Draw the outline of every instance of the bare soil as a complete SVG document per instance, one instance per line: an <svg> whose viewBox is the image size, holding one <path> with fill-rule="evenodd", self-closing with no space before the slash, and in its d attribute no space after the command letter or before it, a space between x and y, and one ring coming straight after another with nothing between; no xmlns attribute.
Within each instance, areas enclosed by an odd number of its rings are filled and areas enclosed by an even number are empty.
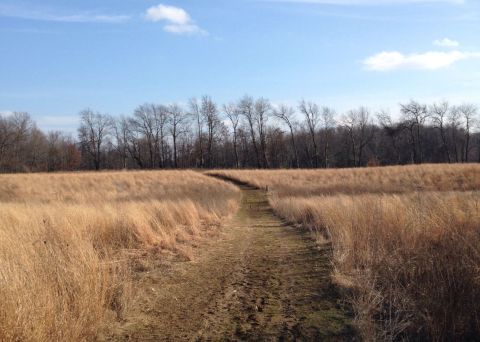
<svg viewBox="0 0 480 342"><path fill-rule="evenodd" d="M319 249L308 234L280 220L272 211L265 192L245 185L239 185L242 189L243 197L240 209L233 219L224 223L221 236L204 243L194 251L193 262L159 262L154 268L139 273L134 285L136 298L123 315L122 320L109 329L100 339L120 341L211 341L225 340L286 341L350 340L354 339L348 312L341 305L337 292L330 279L331 268L328 248Z"/></svg>

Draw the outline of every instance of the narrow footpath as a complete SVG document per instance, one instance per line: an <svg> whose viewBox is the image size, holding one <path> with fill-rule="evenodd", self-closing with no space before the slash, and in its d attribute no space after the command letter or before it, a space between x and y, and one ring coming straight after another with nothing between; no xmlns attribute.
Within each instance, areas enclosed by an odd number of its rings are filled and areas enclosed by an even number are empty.
<svg viewBox="0 0 480 342"><path fill-rule="evenodd" d="M163 265L141 275L135 285L139 298L126 313L123 323L106 336L105 340L142 341L307 341L337 341L352 340L353 336L349 323L349 317L339 304L339 298L330 279L331 267L327 250L319 250L308 234L285 223L275 215L270 206L265 192L245 185L240 185L243 194L241 206L235 217L223 225L221 237L203 244L197 249L193 262L175 262L168 266Z"/></svg>

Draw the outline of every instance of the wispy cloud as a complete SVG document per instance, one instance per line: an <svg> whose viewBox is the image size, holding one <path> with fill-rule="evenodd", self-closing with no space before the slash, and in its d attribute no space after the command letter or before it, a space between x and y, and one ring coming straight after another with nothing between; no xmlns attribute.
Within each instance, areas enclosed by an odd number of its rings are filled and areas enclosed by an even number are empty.
<svg viewBox="0 0 480 342"><path fill-rule="evenodd" d="M71 116L66 115L54 116L50 116L46 115L48 116L41 116L37 119L38 123L44 126L58 127L73 126L77 125L79 121L78 117L73 115Z"/></svg>
<svg viewBox="0 0 480 342"><path fill-rule="evenodd" d="M299 3L314 4L337 5L345 6L348 5L379 5L404 4L427 3L433 3L456 4L465 4L467 0L262 0L269 2L280 2Z"/></svg>
<svg viewBox="0 0 480 342"><path fill-rule="evenodd" d="M405 54L396 51L386 52L382 52L369 57L363 61L364 66L369 70L380 71L388 71L402 69L431 70L436 70L448 67L457 62L464 60L480 58L480 52L464 52L455 50L447 52L439 51L432 51L423 53Z"/></svg>
<svg viewBox="0 0 480 342"><path fill-rule="evenodd" d="M145 20L153 22L164 22L164 31L177 34L196 34L207 35L208 33L197 25L192 19L190 15L183 9L178 7L161 4L148 8L145 16Z"/></svg>
<svg viewBox="0 0 480 342"><path fill-rule="evenodd" d="M7 110L0 110L0 117L7 117L13 115L13 111Z"/></svg>
<svg viewBox="0 0 480 342"><path fill-rule="evenodd" d="M0 5L0 17L6 17L30 20L44 21L59 22L80 23L96 22L97 23L121 23L129 20L131 17L127 15L107 14L101 14L90 12L66 13L58 13L50 10L35 8L30 8L6 6Z"/></svg>
<svg viewBox="0 0 480 342"><path fill-rule="evenodd" d="M441 47L453 48L461 46L459 42L448 38L444 38L444 39L435 40L434 43L434 45Z"/></svg>

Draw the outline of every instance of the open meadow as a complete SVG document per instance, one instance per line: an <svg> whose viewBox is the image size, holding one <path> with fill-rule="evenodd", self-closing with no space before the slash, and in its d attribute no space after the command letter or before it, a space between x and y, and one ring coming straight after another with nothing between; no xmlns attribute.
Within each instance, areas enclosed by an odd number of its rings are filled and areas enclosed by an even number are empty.
<svg viewBox="0 0 480 342"><path fill-rule="evenodd" d="M213 171L209 173L243 182L268 190L270 203L277 214L287 220L311 231L319 246L331 249L333 267L332 279L342 290L344 298L354 309L356 327L364 340L424 339L431 340L465 340L478 338L480 331L480 165L424 165L358 169L326 170L289 170Z"/></svg>
<svg viewBox="0 0 480 342"><path fill-rule="evenodd" d="M480 7L480 0L239 0L235 1L75 0L0 0L0 253L0 342L289 341L385 341L480 342Z"/></svg>
<svg viewBox="0 0 480 342"><path fill-rule="evenodd" d="M0 340L12 341L155 340L244 340L285 339L318 340L327 339L348 340L356 336L363 340L472 340L480 335L480 166L442 164L327 170L212 170L204 173L189 171L147 171L0 175Z"/></svg>
<svg viewBox="0 0 480 342"><path fill-rule="evenodd" d="M158 172L118 172L0 175L0 341L67 341L92 340L110 315L120 317L131 293L132 268L147 254L153 253L160 257L163 250L189 257L189 245L196 239L215 230L221 219L235 212L239 198L239 190L234 186L191 171L162 171Z"/></svg>

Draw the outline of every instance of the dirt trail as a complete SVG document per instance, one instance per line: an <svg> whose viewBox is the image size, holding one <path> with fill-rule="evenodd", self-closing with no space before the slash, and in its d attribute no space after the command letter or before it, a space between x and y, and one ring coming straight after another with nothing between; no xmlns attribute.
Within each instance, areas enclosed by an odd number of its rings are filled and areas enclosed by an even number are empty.
<svg viewBox="0 0 480 342"><path fill-rule="evenodd" d="M115 328L106 339L111 340L155 341L256 340L352 340L352 335L348 323L348 317L338 304L338 297L329 277L330 269L327 251L318 250L311 238L305 233L284 223L273 213L264 191L242 185L243 198L240 210L232 220L224 224L222 237L204 244L196 253L193 262L178 262L166 265L160 265L153 270L141 274L135 286L139 293L138 299L126 313L125 322Z"/></svg>

